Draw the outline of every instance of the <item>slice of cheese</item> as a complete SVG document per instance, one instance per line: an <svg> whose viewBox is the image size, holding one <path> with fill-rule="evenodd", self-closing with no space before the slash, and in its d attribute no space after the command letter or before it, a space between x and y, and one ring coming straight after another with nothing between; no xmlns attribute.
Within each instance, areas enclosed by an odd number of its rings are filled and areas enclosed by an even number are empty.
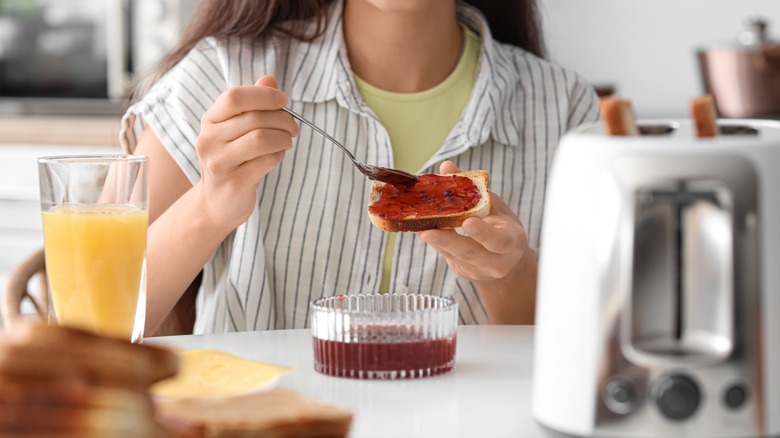
<svg viewBox="0 0 780 438"><path fill-rule="evenodd" d="M152 392L156 395L169 398L207 397L228 397L256 391L273 384L283 375L290 372L292 368L273 365L241 358L228 353L216 350L179 350L180 360L180 369L178 375L153 385Z"/></svg>

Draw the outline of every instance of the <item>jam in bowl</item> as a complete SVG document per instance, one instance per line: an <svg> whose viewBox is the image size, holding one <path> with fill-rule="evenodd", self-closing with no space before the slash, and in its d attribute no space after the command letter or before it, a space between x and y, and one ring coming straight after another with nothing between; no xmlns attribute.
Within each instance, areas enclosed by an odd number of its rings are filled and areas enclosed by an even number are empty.
<svg viewBox="0 0 780 438"><path fill-rule="evenodd" d="M402 379L419 378L449 373L455 366L457 315L457 303L453 298L416 294L357 294L322 298L311 302L311 326L313 341L315 370L326 375L363 379Z"/></svg>

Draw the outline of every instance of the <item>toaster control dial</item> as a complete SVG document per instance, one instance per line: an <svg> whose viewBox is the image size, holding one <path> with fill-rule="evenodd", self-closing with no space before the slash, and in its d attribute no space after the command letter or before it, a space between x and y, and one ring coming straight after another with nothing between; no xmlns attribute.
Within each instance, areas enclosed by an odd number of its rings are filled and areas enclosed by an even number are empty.
<svg viewBox="0 0 780 438"><path fill-rule="evenodd" d="M637 392L634 385L628 380L618 377L614 377L607 382L603 394L603 400L608 409L616 414L623 415L631 413L636 409L638 399Z"/></svg>
<svg viewBox="0 0 780 438"><path fill-rule="evenodd" d="M655 392L656 404L663 415L672 420L683 420L688 418L694 414L698 408L700 401L700 393L698 387L694 381L688 377L681 375L669 375L660 378L656 383L655 388Z"/></svg>

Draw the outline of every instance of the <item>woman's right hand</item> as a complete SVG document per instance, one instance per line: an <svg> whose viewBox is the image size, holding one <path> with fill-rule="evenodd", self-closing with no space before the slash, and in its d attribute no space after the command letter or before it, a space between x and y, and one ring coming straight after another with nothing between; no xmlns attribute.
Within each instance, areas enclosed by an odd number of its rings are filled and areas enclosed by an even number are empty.
<svg viewBox="0 0 780 438"><path fill-rule="evenodd" d="M240 86L231 88L222 93L204 115L201 122L201 131L196 142L196 150L200 161L201 179L196 186L205 217L209 224L222 230L227 234L249 218L256 205L256 191L260 182L284 157L286 151L292 147L292 138L298 134L299 127L290 114L280 110L287 102L287 95L279 90L276 80L270 76L263 76L252 86Z"/></svg>

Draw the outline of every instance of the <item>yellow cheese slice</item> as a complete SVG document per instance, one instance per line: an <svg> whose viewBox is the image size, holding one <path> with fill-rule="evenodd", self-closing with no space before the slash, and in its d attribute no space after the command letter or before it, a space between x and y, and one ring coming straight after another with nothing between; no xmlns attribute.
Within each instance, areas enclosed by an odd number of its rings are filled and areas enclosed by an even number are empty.
<svg viewBox="0 0 780 438"><path fill-rule="evenodd" d="M290 372L292 368L273 365L241 358L228 353L216 350L179 350L180 362L179 373L173 377L155 384L152 388L152 392L159 396L171 398L204 397L227 397L257 391L276 382L283 375Z"/></svg>

